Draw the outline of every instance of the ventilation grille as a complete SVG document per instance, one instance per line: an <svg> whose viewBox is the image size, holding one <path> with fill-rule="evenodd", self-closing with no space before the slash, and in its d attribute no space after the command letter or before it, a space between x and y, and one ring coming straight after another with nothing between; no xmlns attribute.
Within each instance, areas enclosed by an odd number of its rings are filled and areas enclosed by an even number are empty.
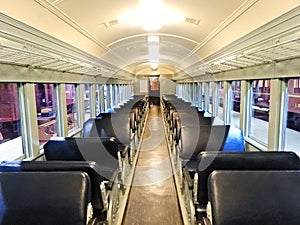
<svg viewBox="0 0 300 225"><path fill-rule="evenodd" d="M186 16L185 22L198 26L200 22L200 20L195 19L187 17Z"/></svg>
<svg viewBox="0 0 300 225"><path fill-rule="evenodd" d="M113 20L103 23L106 28L108 28L115 25L119 24L118 20L116 19L114 20Z"/></svg>

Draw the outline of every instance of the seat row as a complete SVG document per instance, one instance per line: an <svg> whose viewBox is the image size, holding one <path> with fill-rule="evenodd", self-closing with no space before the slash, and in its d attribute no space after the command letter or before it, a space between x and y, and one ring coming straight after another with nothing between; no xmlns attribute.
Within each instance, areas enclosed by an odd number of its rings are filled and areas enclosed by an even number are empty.
<svg viewBox="0 0 300 225"><path fill-rule="evenodd" d="M223 125L217 124L217 120L208 113L200 110L189 103L182 100L173 95L163 95L161 101L162 109L166 126L166 133L168 134L169 144L174 156L177 167L180 171L186 164L191 169L195 170L193 165L196 163L197 157L202 151L225 151L244 152L244 139L242 131L238 128L232 125Z"/></svg>
<svg viewBox="0 0 300 225"><path fill-rule="evenodd" d="M137 131L141 132L147 111L148 100L143 96L136 96L121 107L112 112L99 115L96 119L91 119L85 123L82 133L82 137L58 137L50 139L44 146L45 161L19 162L3 162L0 166L0 173L6 177L16 176L23 181L30 177L24 184L19 183L18 188L2 192L3 196L1 203L3 205L1 218L6 218L6 222L0 224L46 224L111 224L116 218L124 193L131 181L129 175L133 171L132 159L138 143ZM25 198L12 198L15 191L33 197L31 202ZM25 206L17 210L19 202L26 199L27 209L34 211L26 214ZM6 202L5 197L11 195L10 203ZM19 213L16 220L12 217L15 212ZM28 193L29 189L36 184L38 188L34 188ZM45 203L50 197L54 199L49 203ZM71 179L72 174L76 174L76 178ZM41 189L37 197L33 195ZM51 178L47 179L47 174L51 174ZM0 185L2 185L2 179L0 174ZM14 183L7 183L8 187ZM61 215L61 220L56 215ZM64 210L67 206L70 210ZM49 197L39 197L44 195ZM70 207L67 203L72 204Z"/></svg>
<svg viewBox="0 0 300 225"><path fill-rule="evenodd" d="M121 107L109 112L104 113L100 113L96 118L92 118L86 121L83 126L82 133L82 137L115 137L115 140L118 144L121 149L127 146L130 148L130 153L133 154L137 147L137 144L140 138L142 130L144 126L146 116L149 104L149 100L147 96L135 96Z"/></svg>
<svg viewBox="0 0 300 225"><path fill-rule="evenodd" d="M273 209L281 212L288 213L282 205L269 207L272 200L269 193L264 198L260 196L268 192L275 196L274 191L268 183L273 175L277 177L271 184L275 186L282 177L292 175L296 184L283 183L277 187L281 189L278 194L279 202L283 202L282 198L286 198L287 203L296 203L284 190L285 185L290 192L295 192L299 177L300 162L298 156L292 152L244 152L244 140L242 132L234 126L217 125L215 118L205 112L201 111L173 95L162 96L161 104L169 140L169 145L172 151L175 168L175 178L179 180L180 194L183 200L183 205L192 224L223 224L248 225L263 224L294 224L295 218L282 222L284 214L275 216L280 223L270 219L273 223L266 222L273 213L266 214L267 210ZM260 204L259 199L263 200L262 207L258 208L255 204ZM249 182L245 182L247 175L251 177ZM299 219L295 210L291 214ZM248 216L247 211L252 212L252 217ZM242 194L235 194L238 189ZM268 217L263 218L265 213Z"/></svg>
<svg viewBox="0 0 300 225"><path fill-rule="evenodd" d="M197 161L197 166L196 171L192 171L187 167L183 167L183 174L184 178L182 190L186 205L191 208L186 208L192 215L192 220L201 221L203 217L207 217L207 205L210 200L210 191L208 187L208 179L212 172L218 170L253 171L261 170L265 171L278 170L300 170L300 163L298 155L293 152L222 152L218 152L203 152L199 154ZM239 186L241 182L237 182L231 185ZM233 187L232 191L235 192ZM254 182L253 185L257 185Z"/></svg>

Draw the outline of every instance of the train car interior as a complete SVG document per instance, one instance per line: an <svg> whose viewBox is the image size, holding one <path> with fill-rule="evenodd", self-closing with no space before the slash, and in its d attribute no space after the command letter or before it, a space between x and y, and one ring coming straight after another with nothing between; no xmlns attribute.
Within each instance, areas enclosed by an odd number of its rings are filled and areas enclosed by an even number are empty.
<svg viewBox="0 0 300 225"><path fill-rule="evenodd" d="M0 4L0 225L216 225L300 225L300 220L300 57L300 0L126 0L2 0Z"/></svg>

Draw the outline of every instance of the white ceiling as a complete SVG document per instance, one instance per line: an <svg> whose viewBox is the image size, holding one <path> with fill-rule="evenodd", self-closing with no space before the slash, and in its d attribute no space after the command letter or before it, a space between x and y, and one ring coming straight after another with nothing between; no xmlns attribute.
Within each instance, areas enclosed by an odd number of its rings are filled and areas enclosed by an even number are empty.
<svg viewBox="0 0 300 225"><path fill-rule="evenodd" d="M299 5L300 0L277 0L275 5L273 0L164 0L164 4L182 14L184 17L200 21L198 25L185 22L162 26L160 30L153 32L145 31L141 27L124 25L115 22L121 15L139 4L139 0L39 0L9 0L0 4L1 12L40 30L114 65L135 74L156 73L163 73L174 74L196 63L209 57L232 42L242 37ZM153 71L150 67L149 62L147 36L156 35L160 37L159 49L160 55L160 64L157 71ZM113 25L108 26L109 22Z"/></svg>

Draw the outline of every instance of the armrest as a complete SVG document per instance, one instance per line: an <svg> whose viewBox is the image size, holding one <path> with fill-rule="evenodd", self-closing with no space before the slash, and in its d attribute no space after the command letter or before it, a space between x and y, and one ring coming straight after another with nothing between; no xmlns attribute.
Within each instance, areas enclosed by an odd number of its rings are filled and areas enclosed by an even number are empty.
<svg viewBox="0 0 300 225"><path fill-rule="evenodd" d="M121 157L123 158L127 157L126 156L127 153L129 157L130 147L127 145L118 145L119 150L121 154Z"/></svg>
<svg viewBox="0 0 300 225"><path fill-rule="evenodd" d="M193 189L193 180L190 175L188 170L185 166L182 170L183 170L183 175L185 178L185 179L187 182L189 189Z"/></svg>
<svg viewBox="0 0 300 225"><path fill-rule="evenodd" d="M212 225L210 221L207 217L202 217L201 222L200 220L200 225Z"/></svg>
<svg viewBox="0 0 300 225"><path fill-rule="evenodd" d="M115 170L110 179L106 184L105 182L105 185L107 189L108 190L112 190L114 184L117 177L118 177L119 171L120 170Z"/></svg>

